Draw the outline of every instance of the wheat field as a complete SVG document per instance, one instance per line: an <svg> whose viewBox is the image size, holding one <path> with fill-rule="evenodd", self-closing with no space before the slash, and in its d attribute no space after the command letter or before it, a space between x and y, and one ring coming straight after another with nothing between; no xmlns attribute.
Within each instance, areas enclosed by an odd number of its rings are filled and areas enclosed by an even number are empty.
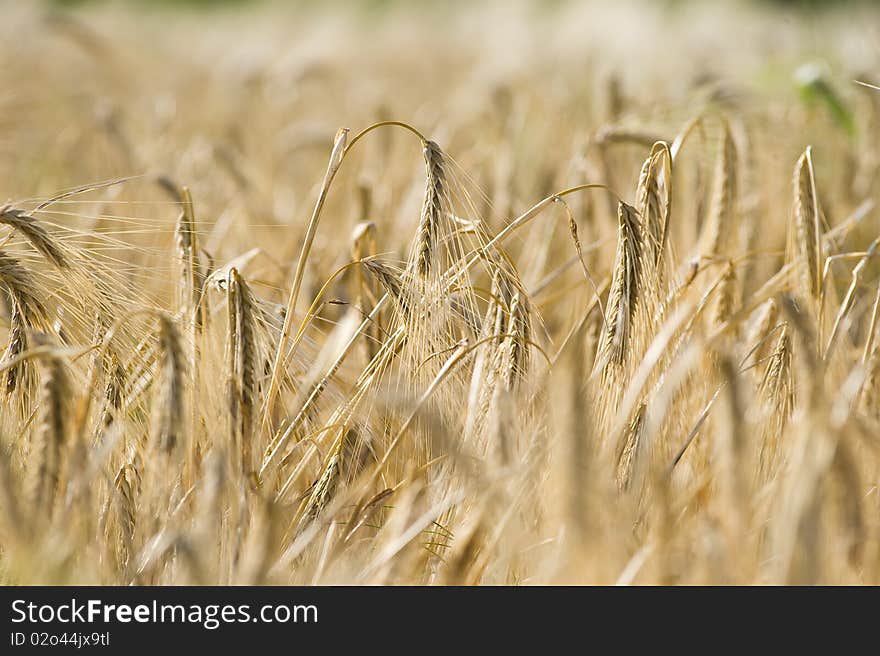
<svg viewBox="0 0 880 656"><path fill-rule="evenodd" d="M880 144L880 12L865 5L808 13L751 3L600 2L449 4L244 3L208 10L94 2L78 8L4 0L0 27L0 581L4 584L879 584L880 565Z"/></svg>

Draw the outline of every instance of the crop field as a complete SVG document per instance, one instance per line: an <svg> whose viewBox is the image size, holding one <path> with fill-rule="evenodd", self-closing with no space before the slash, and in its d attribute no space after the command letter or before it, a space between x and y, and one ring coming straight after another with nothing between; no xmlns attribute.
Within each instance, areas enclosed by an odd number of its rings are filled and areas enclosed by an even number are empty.
<svg viewBox="0 0 880 656"><path fill-rule="evenodd" d="M228 2L212 7L138 2L0 2L0 584L185 584L880 584L880 88L880 9L856 2L826 7L750 2Z"/></svg>

